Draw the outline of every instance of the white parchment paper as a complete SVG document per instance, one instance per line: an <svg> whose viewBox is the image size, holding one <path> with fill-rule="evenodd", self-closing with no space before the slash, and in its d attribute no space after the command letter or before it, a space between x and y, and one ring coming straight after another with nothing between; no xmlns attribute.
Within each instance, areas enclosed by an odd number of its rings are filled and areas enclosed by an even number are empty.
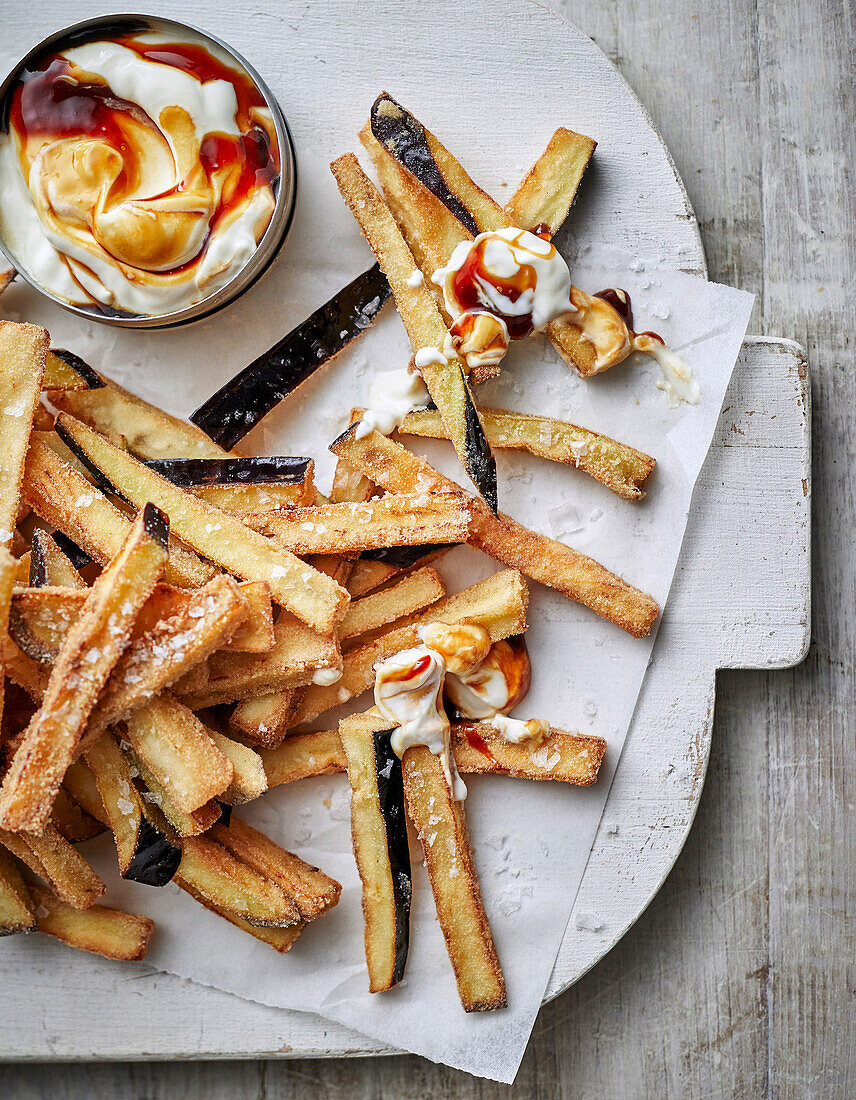
<svg viewBox="0 0 856 1100"><path fill-rule="evenodd" d="M405 981L380 997L367 994L359 882L350 846L348 785L344 775L306 781L272 792L240 813L278 841L336 877L344 887L338 908L308 928L284 957L205 911L173 885L159 891L117 880L114 857L103 839L88 846L111 887L110 900L154 917L159 927L146 960L155 967L269 1005L314 1012L396 1046L484 1077L511 1082L522 1058L569 916L649 660L653 638L639 641L545 588L532 584L528 638L534 666L532 690L517 715L546 717L554 726L604 735L609 747L597 786L585 790L497 777L470 777L467 812L482 892L508 987L508 1010L469 1017L461 1011L418 845L413 843L414 883L411 948ZM597 558L665 605L684 531L693 487L708 447L752 307L751 295L660 267L655 259L582 245L566 234L557 242L569 258L575 282L589 291L619 285L630 291L638 330L654 329L689 360L702 386L701 405L670 410L656 383L660 368L641 355L589 382L578 381L541 336L514 347L499 379L479 389L480 402L569 419L650 452L658 461L643 504L627 504L581 472L518 453L498 453L500 507L512 516ZM8 291L3 308L49 325L55 346L67 345L121 383L177 413L187 414L242 366L370 263L372 258L337 194L324 159L302 155L301 214L273 273L235 309L176 333L131 333L83 323L39 302L25 287ZM353 347L309 381L244 442L248 452L313 455L321 488L326 488L334 465L325 445L344 427L350 406L365 401L372 371L399 368L410 355L402 325L392 308ZM487 557L462 547L439 563L451 592L489 574L497 567ZM466 482L447 444L413 440L409 444L451 476ZM335 243L334 250L317 248L319 225Z"/></svg>

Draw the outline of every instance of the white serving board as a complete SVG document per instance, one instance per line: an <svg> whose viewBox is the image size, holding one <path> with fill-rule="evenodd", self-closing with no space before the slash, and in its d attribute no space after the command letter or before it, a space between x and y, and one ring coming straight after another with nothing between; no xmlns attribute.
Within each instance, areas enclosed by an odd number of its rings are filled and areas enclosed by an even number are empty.
<svg viewBox="0 0 856 1100"><path fill-rule="evenodd" d="M810 625L810 391L804 352L793 342L752 338L745 342L725 402L717 433L698 483L677 573L654 651L652 674L646 680L546 997L551 998L579 978L610 949L646 908L670 871L688 835L702 791L712 732L716 669L721 668L784 668L801 661L807 649ZM347 1056L389 1053L381 1044L309 1014L273 1009L155 971L143 964L114 964L70 950L45 938L38 960L25 976L0 973L4 1002L0 1057L7 1060L84 1059L114 1060Z"/></svg>
<svg viewBox="0 0 856 1100"><path fill-rule="evenodd" d="M393 0L319 0L310 7L287 2L265 12L246 5L186 0L178 16L226 38L266 76L288 115L299 155L332 155L355 146L353 103L368 104L383 86L432 122L453 150L470 149L467 161L477 179L498 195L508 194L557 124L569 124L599 138L598 152L571 218L573 234L655 258L664 265L700 275L707 273L697 224L671 158L648 115L620 74L589 39L533 0L462 0L403 6ZM643 692L547 995L554 996L593 965L640 915L668 873L687 836L700 796L709 751L716 667L783 667L800 660L808 641L809 521L808 385L800 349L781 341L749 341L743 348L714 446L699 483L684 550L653 658L660 667ZM129 1059L335 1056L386 1052L382 1045L310 1015L272 1009L133 964L111 964L46 941L25 983L0 969L5 1006L0 1059ZM10 64L55 25L102 13L100 0L68 2L59 17L51 0L8 0L3 16L2 61ZM288 245L281 260L245 301L233 335L244 363L260 351L254 318L276 312L285 331L298 321L281 272L288 260ZM194 360L192 328L168 334L170 355L178 362ZM133 359L136 340L152 340L151 334L124 334L118 352ZM318 302L337 289L322 265L318 274ZM513 42L514 67L496 66ZM301 196L304 211L317 213L315 196ZM470 32L449 37L450 25Z"/></svg>

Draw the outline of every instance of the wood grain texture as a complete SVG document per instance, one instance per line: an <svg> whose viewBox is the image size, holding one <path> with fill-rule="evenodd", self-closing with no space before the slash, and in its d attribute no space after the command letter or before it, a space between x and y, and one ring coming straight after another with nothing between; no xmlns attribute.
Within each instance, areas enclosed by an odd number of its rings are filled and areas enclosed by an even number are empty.
<svg viewBox="0 0 856 1100"><path fill-rule="evenodd" d="M853 444L849 430L854 398L853 358L849 343L856 319L850 284L854 262L852 183L856 112L852 81L856 12L838 0L732 0L726 5L686 5L680 0L593 0L587 5L555 4L604 48L643 99L670 146L701 223L711 277L757 291L756 330L795 337L809 349L815 412L814 642L806 663L790 672L726 672L718 677L717 715L706 786L696 824L673 873L640 921L594 970L543 1011L513 1090L406 1057L367 1061L3 1067L3 1093L11 1097L211 1097L422 1096L702 1097L737 1096L850 1097L856 1089L852 905L854 892L853 645L854 580L848 527L854 513ZM167 994L167 977L125 978L140 998L160 995L178 1020L181 1008ZM63 1056L56 1018L43 1021L47 1041ZM232 999L214 993L210 1014L226 1013ZM202 1033L206 1020L188 1021Z"/></svg>

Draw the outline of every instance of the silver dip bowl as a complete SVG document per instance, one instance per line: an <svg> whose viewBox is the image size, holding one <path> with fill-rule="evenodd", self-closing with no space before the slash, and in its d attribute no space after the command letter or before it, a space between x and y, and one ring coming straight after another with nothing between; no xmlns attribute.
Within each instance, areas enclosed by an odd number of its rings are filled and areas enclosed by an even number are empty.
<svg viewBox="0 0 856 1100"><path fill-rule="evenodd" d="M0 132L8 133L11 98L22 72L43 55L86 42L126 35L154 32L217 47L226 53L257 87L271 113L279 149L281 173L272 183L275 205L271 220L250 259L227 283L201 301L166 314L152 315L130 313L107 306L73 304L51 292L29 271L23 258L16 255L0 234L0 251L24 280L59 306L86 319L128 328L166 328L186 324L211 314L236 299L258 280L272 262L284 241L292 223L296 199L296 166L293 142L283 113L271 90L256 70L225 42L190 25L164 18L139 14L117 14L84 20L47 36L25 55L0 84Z"/></svg>

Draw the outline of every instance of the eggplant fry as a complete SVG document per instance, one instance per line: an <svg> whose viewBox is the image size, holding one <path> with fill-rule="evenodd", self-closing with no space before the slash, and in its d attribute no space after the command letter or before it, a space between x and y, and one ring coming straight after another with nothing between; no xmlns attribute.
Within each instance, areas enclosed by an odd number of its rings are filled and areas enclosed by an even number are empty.
<svg viewBox="0 0 856 1100"><path fill-rule="evenodd" d="M225 848L238 860L276 884L293 900L304 922L312 921L337 904L341 894L341 885L325 873L283 848L233 814L229 824L218 823L210 831L211 838Z"/></svg>
<svg viewBox="0 0 856 1100"><path fill-rule="evenodd" d="M3 458L0 464L0 546L10 547L17 521L27 449L35 411L39 401L49 339L47 331L37 326L0 320L0 438L3 442Z"/></svg>
<svg viewBox="0 0 856 1100"><path fill-rule="evenodd" d="M48 934L72 947L118 961L137 961L144 958L155 923L148 918L95 904L84 911L76 910L36 884L30 884L29 889L35 904L39 931Z"/></svg>
<svg viewBox="0 0 856 1100"><path fill-rule="evenodd" d="M183 839L182 844L182 858L175 880L183 889L187 887L218 908L240 916L251 924L262 926L285 927L299 923L301 919L296 905L280 886L252 869L213 840L200 836Z"/></svg>
<svg viewBox="0 0 856 1100"><path fill-rule="evenodd" d="M469 542L498 561L582 604L636 637L648 636L660 610L653 597L630 585L594 560L564 544L529 530L502 513L494 514L474 497ZM427 463L395 442L374 431L357 440L352 426L330 446L332 451L359 466L373 482L385 488L394 486L396 491L443 490L455 485Z"/></svg>
<svg viewBox="0 0 856 1100"><path fill-rule="evenodd" d="M26 885L18 869L18 865L7 850L0 846L0 936L31 931L37 928L37 921L35 915L35 907Z"/></svg>
<svg viewBox="0 0 856 1100"><path fill-rule="evenodd" d="M62 412L57 419L57 431L66 443L112 490L138 508L150 500L171 515L174 534L227 571L246 580L264 581L269 584L273 598L314 629L322 633L331 631L349 603L348 593L329 578L247 527L233 516L209 505L169 482L80 422Z"/></svg>
<svg viewBox="0 0 856 1100"><path fill-rule="evenodd" d="M122 740L121 746L130 762L139 773L138 787L146 807L146 815L162 832L166 832L166 825L172 828L179 837L190 837L199 835L207 831L223 814L222 804L214 799L209 800L197 810L187 813L178 809L164 786L159 782L141 757L136 754L128 741ZM163 817L163 822L159 822L159 815Z"/></svg>
<svg viewBox="0 0 856 1100"><path fill-rule="evenodd" d="M192 415L191 420L222 446L232 448L274 408L326 362L332 358L370 326L390 295L389 284L378 266L374 265L336 294L281 340L223 386Z"/></svg>
<svg viewBox="0 0 856 1100"><path fill-rule="evenodd" d="M352 602L339 627L339 637L342 642L374 630L387 626L403 616L408 615L427 607L445 596L445 586L438 572L428 566L407 575L389 587Z"/></svg>
<svg viewBox="0 0 856 1100"><path fill-rule="evenodd" d="M511 743L501 736L489 722L453 724L452 729L452 749L459 772L467 774L478 773L510 775L519 778L559 781L581 786L591 785L596 781L607 743L601 738L551 728L549 736L540 744L531 742Z"/></svg>
<svg viewBox="0 0 856 1100"><path fill-rule="evenodd" d="M404 976L409 944L412 886L401 761L392 750L389 737L390 724L374 709L363 715L354 715L341 721L339 734L346 758L351 794L351 828L352 844L362 884L365 947L370 993L382 992L397 984Z"/></svg>
<svg viewBox="0 0 856 1100"><path fill-rule="evenodd" d="M442 418L462 465L478 491L494 511L497 505L496 466L488 444L460 360L443 355L448 329L430 291L423 284L410 286L408 280L416 266L416 262L389 209L352 154L346 154L332 163L331 169L341 192L390 282L397 307L410 339L414 355L425 349L434 350L441 362L419 364L422 377Z"/></svg>
<svg viewBox="0 0 856 1100"><path fill-rule="evenodd" d="M216 653L208 660L209 681L200 691L180 696L194 710L250 698L256 695L311 683L316 671L337 668L342 661L336 637L316 633L286 613L281 613L274 626L275 640L274 648L267 654Z"/></svg>
<svg viewBox="0 0 856 1100"><path fill-rule="evenodd" d="M465 621L483 625L494 642L525 631L528 593L521 574L515 570L504 570L432 605L429 609L407 617L405 623L380 633L369 642L348 651L343 658L343 674L340 680L331 686L314 685L307 689L293 720L295 726L311 719L369 689L374 679L373 664L391 655L419 643L417 628L421 622L435 620L451 624Z"/></svg>
<svg viewBox="0 0 856 1100"><path fill-rule="evenodd" d="M237 805L249 802L261 796L267 789L267 778L261 758L253 749L233 740L214 730L209 730L210 736L216 747L231 761L233 768L233 778L226 790L220 794L219 799L230 805Z"/></svg>
<svg viewBox="0 0 856 1100"><path fill-rule="evenodd" d="M401 761L406 811L421 841L438 916L456 979L462 1006L467 1012L497 1009L507 1005L505 984L482 901L470 847L463 802L453 799L440 759L421 744L407 749Z"/></svg>
<svg viewBox="0 0 856 1100"><path fill-rule="evenodd" d="M301 921L286 927L256 926L235 913L213 904L184 881L181 885L184 891L202 906L280 953L285 953L289 951L306 925Z"/></svg>
<svg viewBox="0 0 856 1100"><path fill-rule="evenodd" d="M194 424L171 415L110 381L100 387L52 392L51 399L55 406L97 431L113 438L121 438L133 454L145 460L227 458L229 454Z"/></svg>
<svg viewBox="0 0 856 1100"><path fill-rule="evenodd" d="M255 746L273 748L281 743L286 734L303 689L296 688L261 694L237 703L229 718L229 724L245 740Z"/></svg>
<svg viewBox="0 0 856 1100"><path fill-rule="evenodd" d="M466 723L452 724L451 743L456 765L460 774L494 774L526 779L558 781L586 787L596 781L606 746L602 738L552 728L548 737L542 742L509 743L488 723ZM344 771L347 767L344 753L334 731L327 730L289 736L277 748L260 750L270 788L302 779Z"/></svg>
<svg viewBox="0 0 856 1100"><path fill-rule="evenodd" d="M411 495L389 493L382 498L361 503L345 503L277 512L261 512L242 516L243 521L255 530L274 537L278 544L299 555L354 552L404 545L421 545L428 541L440 544L466 542L469 525L469 510L464 493L432 494L425 499L416 499Z"/></svg>
<svg viewBox="0 0 856 1100"><path fill-rule="evenodd" d="M597 145L593 139L565 128L558 128L551 137L545 150L527 173L506 205L505 212L513 224L531 231L539 228L544 235L554 236L567 218L574 201L583 176Z"/></svg>
<svg viewBox="0 0 856 1100"><path fill-rule="evenodd" d="M86 763L94 777L101 801L116 843L120 874L124 878L155 887L161 887L171 880L181 860L181 850L171 843L166 836L147 820L141 798L134 784L131 769L124 754L108 731L93 742L85 753Z"/></svg>
<svg viewBox="0 0 856 1100"><path fill-rule="evenodd" d="M124 724L125 735L136 755L164 788L178 809L185 813L192 813L227 790L234 777L234 765L215 744L208 729L195 714L165 691L131 714Z"/></svg>
<svg viewBox="0 0 856 1100"><path fill-rule="evenodd" d="M58 390L63 391L101 388L106 384L96 371L77 355L65 349L50 349L47 353L42 388L47 391Z"/></svg>
<svg viewBox="0 0 856 1100"><path fill-rule="evenodd" d="M33 533L31 544L31 553L29 577L29 585L33 587L60 586L81 590L88 587L70 559L59 546L53 537L41 529L36 529Z"/></svg>
<svg viewBox="0 0 856 1100"><path fill-rule="evenodd" d="M32 439L28 453L23 490L23 496L36 514L59 530L99 564L106 565L119 551L131 528L131 521L116 508L103 494L72 466L62 460L43 439ZM199 559L193 552L177 546L171 539L169 559L165 571L165 580L173 585L195 587L211 579L217 570Z"/></svg>
<svg viewBox="0 0 856 1100"><path fill-rule="evenodd" d="M73 844L94 838L104 832L105 827L103 823L89 814L70 794L64 781L57 794L52 811L51 822L60 834L68 841Z"/></svg>
<svg viewBox="0 0 856 1100"><path fill-rule="evenodd" d="M64 838L49 822L40 835L13 833L0 828L0 842L37 875L49 884L59 897L74 908L86 909L106 892L106 886L78 850Z"/></svg>
<svg viewBox="0 0 856 1100"><path fill-rule="evenodd" d="M37 833L49 819L52 803L97 699L112 670L127 644L138 610L147 599L163 571L167 559L168 523L164 514L148 503L133 525L124 546L89 591L80 616L66 635L50 676L41 705L22 738L0 790L0 826Z"/></svg>
<svg viewBox="0 0 856 1100"><path fill-rule="evenodd" d="M327 730L303 734L297 734L286 737L278 747L259 750L267 778L269 788L306 778L346 771L346 760L338 730Z"/></svg>
<svg viewBox="0 0 856 1100"><path fill-rule="evenodd" d="M573 424L547 417L522 414L508 410L480 407L480 415L491 447L523 450L542 458L574 466L598 480L623 499L635 502L645 497L644 484L657 462L648 455L608 437ZM447 438L442 420L436 410L416 410L407 415L398 430L401 434L440 439Z"/></svg>
<svg viewBox="0 0 856 1100"><path fill-rule="evenodd" d="M353 566L347 585L352 598L352 602L376 590L382 585L393 578L397 577L400 571L397 567L384 561L367 558L360 558Z"/></svg>

